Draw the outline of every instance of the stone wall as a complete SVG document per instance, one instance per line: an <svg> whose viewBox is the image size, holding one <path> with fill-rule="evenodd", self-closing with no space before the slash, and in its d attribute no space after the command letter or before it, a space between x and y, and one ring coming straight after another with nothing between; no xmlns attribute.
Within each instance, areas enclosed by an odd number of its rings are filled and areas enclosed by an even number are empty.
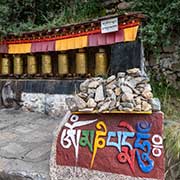
<svg viewBox="0 0 180 180"><path fill-rule="evenodd" d="M172 85L174 88L179 89L180 89L180 38L175 38L171 41L175 43L173 43L170 45L162 48L160 55L158 58L156 58L152 55L149 56L149 58L146 58L146 66L148 70L155 74L157 80L160 80L163 76L164 78L168 84Z"/></svg>
<svg viewBox="0 0 180 180"><path fill-rule="evenodd" d="M55 117L63 115L68 109L65 100L67 97L72 97L72 95L58 94L52 94L34 93L28 93L24 92L21 94L22 108L25 111L38 112L47 114Z"/></svg>

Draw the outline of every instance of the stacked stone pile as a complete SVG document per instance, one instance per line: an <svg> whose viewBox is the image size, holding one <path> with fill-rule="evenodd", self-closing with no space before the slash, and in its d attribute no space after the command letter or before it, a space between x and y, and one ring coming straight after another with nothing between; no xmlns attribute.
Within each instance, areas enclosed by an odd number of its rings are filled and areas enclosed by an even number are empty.
<svg viewBox="0 0 180 180"><path fill-rule="evenodd" d="M157 102L159 103L155 97L153 100L153 95L151 91L152 90L150 84L148 84L149 80L148 78L141 75L141 71L137 68L133 68L135 69L130 69L126 72L119 72L116 77L114 74L107 79L104 79L100 77L91 78L86 80L80 84L80 92L73 97L75 98L67 99L66 102L69 107L71 111L92 111L97 110L98 112L118 110L119 111L125 111L129 112L136 111L146 111L144 112L150 111L153 109L160 110Z"/></svg>

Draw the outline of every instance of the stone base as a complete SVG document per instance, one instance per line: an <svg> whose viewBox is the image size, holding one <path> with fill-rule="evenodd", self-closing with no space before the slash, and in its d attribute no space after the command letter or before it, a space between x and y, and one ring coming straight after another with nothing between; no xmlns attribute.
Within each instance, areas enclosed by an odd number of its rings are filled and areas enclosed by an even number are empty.
<svg viewBox="0 0 180 180"><path fill-rule="evenodd" d="M52 148L50 162L50 176L52 180L81 179L109 179L113 180L124 179L164 179L164 154L162 134L163 128L163 113L159 112L148 115L126 114L85 114L75 115L68 112L64 117L55 134L55 137Z"/></svg>

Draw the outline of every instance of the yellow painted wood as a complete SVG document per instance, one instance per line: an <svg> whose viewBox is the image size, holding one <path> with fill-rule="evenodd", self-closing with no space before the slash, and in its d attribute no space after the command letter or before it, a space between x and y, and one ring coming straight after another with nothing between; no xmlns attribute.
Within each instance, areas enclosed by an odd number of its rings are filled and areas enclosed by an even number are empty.
<svg viewBox="0 0 180 180"><path fill-rule="evenodd" d="M136 27L125 28L124 31L124 42L129 41L135 41L137 36L138 28L140 26L134 26Z"/></svg>
<svg viewBox="0 0 180 180"><path fill-rule="evenodd" d="M104 111L100 113L105 114L107 113L108 114L152 114L152 111L145 111L147 112L143 111L139 111L141 112L135 111L130 112L124 111ZM81 111L71 112L74 114L98 114L99 112L96 110L92 111L88 111L84 112L85 111Z"/></svg>
<svg viewBox="0 0 180 180"><path fill-rule="evenodd" d="M56 43L55 47L56 51L62 51L72 49L76 49L83 48L88 46L88 36L79 36L81 37L77 37L65 39L57 40Z"/></svg>
<svg viewBox="0 0 180 180"><path fill-rule="evenodd" d="M11 54L21 54L30 53L31 51L31 43L24 43L20 44L9 44L8 50L9 48L8 53Z"/></svg>

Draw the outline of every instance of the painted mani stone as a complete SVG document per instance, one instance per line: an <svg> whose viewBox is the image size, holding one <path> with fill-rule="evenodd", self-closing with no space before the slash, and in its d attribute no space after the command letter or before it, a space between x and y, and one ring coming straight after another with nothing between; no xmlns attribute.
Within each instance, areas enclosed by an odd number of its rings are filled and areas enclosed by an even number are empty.
<svg viewBox="0 0 180 180"><path fill-rule="evenodd" d="M106 172L126 175L136 177L159 179L164 179L164 156L162 132L163 128L163 114L160 112L149 115L121 114L79 114L81 115L70 114L66 122L60 131L58 135L56 146L56 164L63 166L74 166Z"/></svg>

